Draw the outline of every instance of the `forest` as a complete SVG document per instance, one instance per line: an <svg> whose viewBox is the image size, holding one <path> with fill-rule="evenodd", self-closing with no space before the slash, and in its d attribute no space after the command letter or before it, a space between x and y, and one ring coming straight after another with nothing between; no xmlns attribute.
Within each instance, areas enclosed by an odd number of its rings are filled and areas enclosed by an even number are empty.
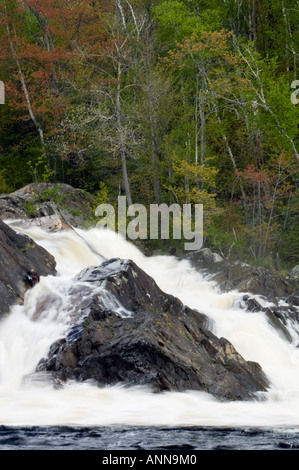
<svg viewBox="0 0 299 470"><path fill-rule="evenodd" d="M118 195L126 196L127 204L204 204L204 244L224 257L283 270L299 263L299 204L298 197L299 133L299 109L296 97L298 88L299 0L12 0L0 0L0 79L5 85L5 104L0 105L0 193L10 193L32 182L66 183L95 195L98 203L116 204ZM173 240L179 251L181 241Z"/></svg>

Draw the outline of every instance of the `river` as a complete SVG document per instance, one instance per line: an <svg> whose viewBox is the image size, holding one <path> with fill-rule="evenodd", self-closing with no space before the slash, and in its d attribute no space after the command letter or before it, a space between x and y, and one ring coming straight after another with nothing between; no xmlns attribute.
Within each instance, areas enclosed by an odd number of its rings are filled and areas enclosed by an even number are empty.
<svg viewBox="0 0 299 470"><path fill-rule="evenodd" d="M272 449L298 448L299 441L299 351L296 347L298 340L297 326L290 323L288 327L293 339L292 343L286 341L269 323L263 312L247 312L242 306L243 293L235 292L221 293L215 284L195 270L187 260L179 260L173 256L146 256L132 243L109 231L96 229L84 230L79 229L50 233L36 226L28 227L9 223L15 230L26 233L55 257L57 264L57 276L43 277L37 285L26 293L24 305L12 307L10 315L0 323L0 449L62 448L119 449L188 448L193 449L240 448L263 448ZM148 389L140 387L109 386L99 387L91 382L79 383L70 382L60 389L55 389L46 374L35 374L34 371L40 359L46 355L51 344L67 332L71 325L72 308L65 293L76 275L85 267L100 264L104 259L116 258L131 259L154 279L162 290L179 298L185 304L207 315L210 319L210 327L214 334L227 338L245 359L259 362L270 381L270 389L252 401L222 402L205 393L190 391L182 393L168 392L157 394Z"/></svg>

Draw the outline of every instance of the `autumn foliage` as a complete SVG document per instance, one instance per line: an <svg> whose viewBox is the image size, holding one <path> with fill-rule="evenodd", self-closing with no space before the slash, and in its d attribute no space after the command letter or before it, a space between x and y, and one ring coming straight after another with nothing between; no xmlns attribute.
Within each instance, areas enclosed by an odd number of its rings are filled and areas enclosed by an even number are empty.
<svg viewBox="0 0 299 470"><path fill-rule="evenodd" d="M286 263L295 263L298 250L298 107L291 103L290 83L297 78L298 12L290 0L263 2L234 1L140 0L2 0L0 7L0 79L5 82L6 102L0 109L0 192L9 192L31 181L65 182L92 192L104 194L108 202L115 202L118 194L125 194L128 201L149 204L153 202L201 203L205 204L205 243L222 254L258 262L271 261L279 253Z"/></svg>

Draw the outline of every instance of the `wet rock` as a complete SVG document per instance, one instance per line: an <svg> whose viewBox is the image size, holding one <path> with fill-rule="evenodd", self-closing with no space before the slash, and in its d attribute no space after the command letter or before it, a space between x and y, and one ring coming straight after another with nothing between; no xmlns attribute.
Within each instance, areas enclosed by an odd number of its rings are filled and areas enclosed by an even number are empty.
<svg viewBox="0 0 299 470"><path fill-rule="evenodd" d="M56 263L52 255L38 245L31 239L25 235L16 232L0 219L0 316L8 312L10 307L14 304L23 302L25 292L28 287L32 287L38 280L40 276L56 274L55 267Z"/></svg>
<svg viewBox="0 0 299 470"><path fill-rule="evenodd" d="M28 229L34 226L38 227L48 232L55 232L63 230L74 230L64 219L60 214L54 214L52 215L38 217L31 219L24 219L10 222L10 226L14 227L18 227L24 229Z"/></svg>
<svg viewBox="0 0 299 470"><path fill-rule="evenodd" d="M217 285L222 292L228 292L233 290L244 293L243 301L243 305L239 305L250 312L263 312L269 322L287 341L292 342L292 338L287 327L287 323L291 320L295 324L299 324L299 311L296 307L299 305L298 284L295 278L297 270L293 269L294 276L282 277L276 272L263 267L257 267L242 262L225 260L213 253L208 249L188 254L185 258L189 259L192 266L207 276L210 280L215 281Z"/></svg>
<svg viewBox="0 0 299 470"><path fill-rule="evenodd" d="M75 278L73 290L68 294L73 305L80 305L80 312L76 317L76 325L65 339L54 344L48 356L42 359L37 370L51 372L55 381L60 380L92 380L101 385L121 383L129 385L147 385L157 392L168 390L176 391L195 390L208 392L221 399L234 400L245 400L253 398L258 391L265 391L268 386L268 381L259 365L244 359L226 339L216 337L209 329L209 322L206 316L185 306L176 298L161 291L155 281L130 260L124 261L117 259L102 263L102 265L85 269ZM80 287L84 290L85 304L79 303L83 296ZM88 288L90 295L86 295Z"/></svg>
<svg viewBox="0 0 299 470"><path fill-rule="evenodd" d="M193 267L207 275L209 279L216 282L222 292L228 292L232 290L236 290L240 292L249 293L265 297L269 301L277 304L281 299L286 299L293 295L298 284L295 282L294 278L281 276L276 272L264 267L256 267L246 263L221 259L220 255L207 251L208 256L202 254L202 250L186 255L184 258L189 260Z"/></svg>
<svg viewBox="0 0 299 470"><path fill-rule="evenodd" d="M224 263L224 258L217 253L212 252L209 248L202 248L202 249L189 252L188 254L184 256L184 259L188 259L191 263L196 269L208 271L213 273L218 272L220 264Z"/></svg>
<svg viewBox="0 0 299 470"><path fill-rule="evenodd" d="M25 274L24 278L24 282L28 284L30 287L34 287L40 280L40 276L32 269L30 271Z"/></svg>
<svg viewBox="0 0 299 470"><path fill-rule="evenodd" d="M263 298L256 298L246 295L242 297L245 303L247 311L252 312L264 312L269 322L273 327L281 336L289 342L292 343L293 339L287 327L288 319L291 318L290 312L290 308L285 308L281 307L279 308L273 304L271 305L267 305L267 302L262 302Z"/></svg>

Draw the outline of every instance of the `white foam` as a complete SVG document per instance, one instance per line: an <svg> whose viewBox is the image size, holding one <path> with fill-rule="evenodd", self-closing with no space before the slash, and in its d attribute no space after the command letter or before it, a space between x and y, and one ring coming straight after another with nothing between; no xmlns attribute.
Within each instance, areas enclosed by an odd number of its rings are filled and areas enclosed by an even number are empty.
<svg viewBox="0 0 299 470"><path fill-rule="evenodd" d="M171 256L146 257L132 244L116 234L96 229L47 233L36 227L27 230L20 228L55 256L57 262L58 276L43 278L26 296L24 306L13 308L10 316L0 324L0 424L21 425L81 424L86 425L126 424L149 425L257 426L286 426L296 430L299 422L299 354L296 348L297 332L293 329L294 344L287 342L269 323L263 312L248 312L239 306L243 295L237 292L220 293L215 284L210 282L192 268L188 261L180 261ZM91 383L70 383L62 389L55 390L45 376L44 381L24 380L34 370L39 360L47 351L51 344L67 330L72 319L73 307L67 294L74 285L73 278L83 269L111 258L131 259L142 269L155 279L162 290L180 298L183 303L209 316L211 327L216 335L227 338L245 359L258 361L271 381L271 388L262 399L249 402L220 402L208 394L195 392L156 394L147 389L137 387L129 388L118 386L100 388ZM104 285L100 293L103 302L110 302L110 308L120 308L119 313L127 314L114 299L103 297Z"/></svg>

